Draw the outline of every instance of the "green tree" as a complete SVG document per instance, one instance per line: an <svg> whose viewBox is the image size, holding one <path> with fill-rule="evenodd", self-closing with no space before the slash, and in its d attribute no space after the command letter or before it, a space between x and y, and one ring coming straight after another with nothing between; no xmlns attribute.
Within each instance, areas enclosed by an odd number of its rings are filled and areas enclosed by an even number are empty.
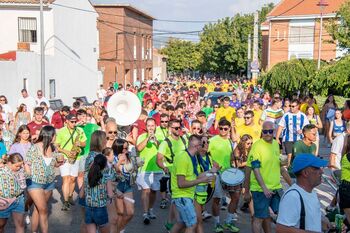
<svg viewBox="0 0 350 233"><path fill-rule="evenodd" d="M270 3L265 5L259 10L259 25L266 21L268 13L275 7L274 3ZM262 42L261 29L259 26L259 59L261 59L262 55Z"/></svg>
<svg viewBox="0 0 350 233"><path fill-rule="evenodd" d="M178 39L172 38L168 42L167 46L160 51L160 52L168 57L167 64L167 68L169 72L179 73L183 73L185 71L190 70L192 71L198 68L199 61L201 57L199 51L197 44L190 41L186 41Z"/></svg>
<svg viewBox="0 0 350 233"><path fill-rule="evenodd" d="M278 63L268 72L262 75L259 80L263 85L263 87L271 92L279 91L284 96L291 96L295 92L299 90L304 94L308 92L308 86L311 81L315 76L317 69L317 63L315 60L303 59L291 59L293 60Z"/></svg>
<svg viewBox="0 0 350 233"><path fill-rule="evenodd" d="M335 63L327 65L321 68L321 69L312 80L310 87L311 88L317 92L315 93L325 96L331 93L334 94L347 97L350 97L350 54Z"/></svg>
<svg viewBox="0 0 350 233"><path fill-rule="evenodd" d="M347 50L349 53L350 43L350 2L349 0L343 4L337 13L337 17L333 20L326 24L326 27L328 31L332 37L333 40L338 42L339 46L342 48L349 49Z"/></svg>
<svg viewBox="0 0 350 233"><path fill-rule="evenodd" d="M218 21L217 23L205 25L204 29L200 36L200 40L199 47L202 57L200 68L204 72L210 72L223 75L237 73L242 69L246 69L248 36L253 30L253 14L242 15L238 14L231 18L226 18Z"/></svg>

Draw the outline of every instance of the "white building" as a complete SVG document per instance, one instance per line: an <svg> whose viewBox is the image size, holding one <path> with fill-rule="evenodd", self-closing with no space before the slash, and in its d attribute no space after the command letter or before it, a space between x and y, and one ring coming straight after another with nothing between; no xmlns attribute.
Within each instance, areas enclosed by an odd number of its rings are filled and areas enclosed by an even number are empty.
<svg viewBox="0 0 350 233"><path fill-rule="evenodd" d="M64 103L70 105L73 101L72 97L79 96L87 96L89 101L96 99L96 92L101 76L97 66L98 48L97 14L88 0L44 0L44 33L45 55L45 94L48 99L62 99ZM18 50L18 45L30 46L30 51L18 51L12 54L12 61L8 59L0 60L0 94L6 95L11 106L15 107L22 88L27 88L30 95L35 96L37 90L41 89L40 36L40 11L39 0L0 0L0 54Z"/></svg>

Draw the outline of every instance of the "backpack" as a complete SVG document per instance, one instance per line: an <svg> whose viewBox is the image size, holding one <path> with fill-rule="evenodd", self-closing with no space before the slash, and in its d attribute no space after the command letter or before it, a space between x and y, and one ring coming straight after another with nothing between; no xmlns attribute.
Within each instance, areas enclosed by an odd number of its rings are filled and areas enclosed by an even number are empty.
<svg viewBox="0 0 350 233"><path fill-rule="evenodd" d="M172 149L172 144L169 138L167 136L164 141L166 141L170 150L171 155L171 159L168 158L164 156L168 163L172 164L174 160L175 155ZM180 138L185 146L186 149L186 142L185 140L181 135Z"/></svg>
<svg viewBox="0 0 350 233"><path fill-rule="evenodd" d="M305 218L306 214L305 211L305 207L303 199L300 193L297 189L291 189L287 191L284 195L284 196L291 191L296 191L299 195L301 205L300 218L300 224L299 229L305 230Z"/></svg>

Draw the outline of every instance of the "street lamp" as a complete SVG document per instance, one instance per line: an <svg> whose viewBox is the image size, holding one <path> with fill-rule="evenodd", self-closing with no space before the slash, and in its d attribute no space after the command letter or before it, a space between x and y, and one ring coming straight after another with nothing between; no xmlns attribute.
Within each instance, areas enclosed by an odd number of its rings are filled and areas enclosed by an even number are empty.
<svg viewBox="0 0 350 233"><path fill-rule="evenodd" d="M321 57L322 41L323 25L323 11L326 6L328 6L328 2L327 4L326 0L320 0L320 2L316 5L320 7L320 24L319 39L318 56L318 62L317 67L319 71L320 68Z"/></svg>

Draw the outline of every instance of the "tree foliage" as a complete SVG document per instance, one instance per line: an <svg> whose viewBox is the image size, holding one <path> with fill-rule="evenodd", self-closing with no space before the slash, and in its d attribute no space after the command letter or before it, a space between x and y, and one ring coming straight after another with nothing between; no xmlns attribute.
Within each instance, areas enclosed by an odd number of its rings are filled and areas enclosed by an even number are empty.
<svg viewBox="0 0 350 233"><path fill-rule="evenodd" d="M324 96L330 94L330 93L347 97L350 97L350 55L345 57L333 64L326 65L317 73L312 81L310 86L316 93Z"/></svg>
<svg viewBox="0 0 350 233"><path fill-rule="evenodd" d="M199 46L202 57L202 62L200 67L203 72L210 72L220 74L229 74L238 73L241 69L245 69L247 60L247 50L248 36L253 30L253 14L241 15L237 14L232 18L226 18L217 22L217 23L205 25L204 29L200 36L200 41Z"/></svg>
<svg viewBox="0 0 350 233"><path fill-rule="evenodd" d="M343 4L337 13L337 17L333 20L326 24L326 27L331 36L334 41L337 41L339 46L344 49L349 49L347 50L349 53L350 43L350 0L349 0Z"/></svg>
<svg viewBox="0 0 350 233"><path fill-rule="evenodd" d="M167 68L169 72L181 73L187 70L197 70L201 56L199 55L198 45L190 41L186 41L173 38L168 41L168 45L160 51L160 52L168 57L167 64Z"/></svg>
<svg viewBox="0 0 350 233"><path fill-rule="evenodd" d="M298 91L301 93L308 93L308 86L315 75L317 70L317 61L313 60L305 59L291 59L293 60L278 63L268 72L262 75L259 81L263 83L263 87L271 92L279 91L284 96L290 96L294 93Z"/></svg>

